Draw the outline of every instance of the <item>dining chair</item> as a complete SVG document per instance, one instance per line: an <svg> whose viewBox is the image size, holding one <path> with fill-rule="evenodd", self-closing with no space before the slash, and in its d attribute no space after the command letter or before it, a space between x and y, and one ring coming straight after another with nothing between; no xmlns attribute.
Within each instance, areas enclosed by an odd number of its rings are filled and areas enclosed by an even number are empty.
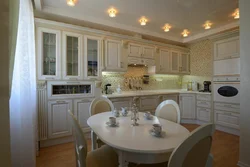
<svg viewBox="0 0 250 167"><path fill-rule="evenodd" d="M166 100L162 102L161 102L156 109L155 114L155 116L171 121L179 124L180 122L180 110L178 105L175 101L171 100Z"/></svg>
<svg viewBox="0 0 250 167"><path fill-rule="evenodd" d="M114 106L111 101L107 98L101 97L97 97L99 98L96 98L92 101L90 105L89 112L90 116L100 113L109 111L113 111L114 110ZM96 150L95 149L100 147L101 146L105 144L95 135L93 131L91 131L92 148L92 150Z"/></svg>
<svg viewBox="0 0 250 167"><path fill-rule="evenodd" d="M118 160L118 156L114 150L110 147L106 145L102 146L102 147L88 153L87 150L87 142L85 138L84 134L78 122L75 117L70 110L68 112L72 126L73 126L73 133L75 145L76 165L78 167L117 167L119 163Z"/></svg>

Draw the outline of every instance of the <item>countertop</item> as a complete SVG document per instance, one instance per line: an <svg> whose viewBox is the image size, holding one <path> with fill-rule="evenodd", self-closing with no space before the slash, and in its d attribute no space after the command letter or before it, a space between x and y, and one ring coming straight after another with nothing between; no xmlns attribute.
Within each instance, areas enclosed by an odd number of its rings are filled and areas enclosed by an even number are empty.
<svg viewBox="0 0 250 167"><path fill-rule="evenodd" d="M165 89L161 90L147 90L131 91L122 91L119 95L118 93L108 94L104 94L101 96L109 98L124 97L128 97L139 96L156 95L173 94L202 94L211 95L211 93L207 92L190 91L185 90L181 89Z"/></svg>

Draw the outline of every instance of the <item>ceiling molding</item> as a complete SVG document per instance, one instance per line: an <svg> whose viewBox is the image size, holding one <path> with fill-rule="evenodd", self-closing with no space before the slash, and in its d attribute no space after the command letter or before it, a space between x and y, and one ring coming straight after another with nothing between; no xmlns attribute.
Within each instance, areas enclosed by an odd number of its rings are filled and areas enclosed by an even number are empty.
<svg viewBox="0 0 250 167"><path fill-rule="evenodd" d="M43 9L43 5L42 0L34 0L35 8L37 10L42 10Z"/></svg>
<svg viewBox="0 0 250 167"><path fill-rule="evenodd" d="M213 35L229 30L239 27L240 23L239 21L239 20L232 23L216 28L209 30L203 33L201 33L188 37L182 40L184 41L181 42L185 43L188 43L193 42L197 40L203 39L212 35Z"/></svg>
<svg viewBox="0 0 250 167"><path fill-rule="evenodd" d="M169 40L182 43L183 41L184 40L180 37L177 38L175 37L170 36L166 34L166 35L159 33L151 31L146 30L144 29L131 26L122 24L116 23L106 20L97 18L90 16L82 15L71 12L57 8L52 7L48 6L44 6L42 10L43 12L52 14L59 15L67 17L70 17L75 19L82 20L94 23L112 27L134 32L141 34L154 36L159 38L163 38Z"/></svg>

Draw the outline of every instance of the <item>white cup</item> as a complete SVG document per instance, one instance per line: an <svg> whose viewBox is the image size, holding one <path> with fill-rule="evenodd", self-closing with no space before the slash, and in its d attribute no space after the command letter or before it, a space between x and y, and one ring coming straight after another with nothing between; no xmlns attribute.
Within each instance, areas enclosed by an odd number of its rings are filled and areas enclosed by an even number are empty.
<svg viewBox="0 0 250 167"><path fill-rule="evenodd" d="M151 117L151 113L149 112L147 112L144 114L147 119L150 119Z"/></svg>
<svg viewBox="0 0 250 167"><path fill-rule="evenodd" d="M122 110L121 111L123 116L127 116L128 112L127 107L121 107Z"/></svg>
<svg viewBox="0 0 250 167"><path fill-rule="evenodd" d="M115 125L116 123L116 118L114 117L109 117L109 122L111 125Z"/></svg>
<svg viewBox="0 0 250 167"><path fill-rule="evenodd" d="M153 124L153 129L154 133L158 135L161 134L162 130L162 126L159 124Z"/></svg>
<svg viewBox="0 0 250 167"><path fill-rule="evenodd" d="M120 112L118 110L114 109L113 114L115 117L119 117L120 116Z"/></svg>

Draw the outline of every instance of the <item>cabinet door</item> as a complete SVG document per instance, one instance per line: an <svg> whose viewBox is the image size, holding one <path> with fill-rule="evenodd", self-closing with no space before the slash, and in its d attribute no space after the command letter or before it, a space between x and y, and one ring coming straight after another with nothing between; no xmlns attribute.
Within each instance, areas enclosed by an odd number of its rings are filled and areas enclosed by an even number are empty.
<svg viewBox="0 0 250 167"><path fill-rule="evenodd" d="M166 73L170 71L170 55L168 50L160 50L160 72Z"/></svg>
<svg viewBox="0 0 250 167"><path fill-rule="evenodd" d="M140 110L145 111L151 111L155 110L158 104L158 102L159 98L156 96L144 96L146 97L141 97L140 100Z"/></svg>
<svg viewBox="0 0 250 167"><path fill-rule="evenodd" d="M57 30L50 29L38 27L37 30L37 61L38 69L37 67L38 79L41 80L51 80L60 79L61 77L61 71L60 48L60 44L61 32Z"/></svg>
<svg viewBox="0 0 250 167"><path fill-rule="evenodd" d="M128 52L129 56L136 57L141 57L142 55L142 49L141 45L135 44L131 44L133 43L129 44L129 49L128 47L129 53Z"/></svg>
<svg viewBox="0 0 250 167"><path fill-rule="evenodd" d="M215 110L215 114L214 116L215 120L215 124L216 124L227 127L232 128L239 129L240 117L240 115L235 113L232 113L227 111L223 111Z"/></svg>
<svg viewBox="0 0 250 167"><path fill-rule="evenodd" d="M67 32L63 32L63 79L67 79L72 80L82 79L83 74L83 70L81 70L82 63L82 59L81 46L82 48L81 42L82 36L79 34Z"/></svg>
<svg viewBox="0 0 250 167"><path fill-rule="evenodd" d="M101 48L101 39L97 37L89 36L85 36L84 39L84 53L85 67L84 65L85 78L91 79L92 78L100 78L100 74L101 68L100 70L101 64L100 54Z"/></svg>
<svg viewBox="0 0 250 167"><path fill-rule="evenodd" d="M201 121L210 122L211 122L211 109L197 107L197 119Z"/></svg>
<svg viewBox="0 0 250 167"><path fill-rule="evenodd" d="M189 73L189 54L185 53L180 53L180 67L181 73Z"/></svg>
<svg viewBox="0 0 250 167"><path fill-rule="evenodd" d="M136 65L137 64L141 64L142 62L141 63L142 59L140 58L132 57L128 57L128 64L132 64Z"/></svg>
<svg viewBox="0 0 250 167"><path fill-rule="evenodd" d="M195 103L195 95L180 95L180 102L181 118L184 119L195 119L196 104Z"/></svg>
<svg viewBox="0 0 250 167"><path fill-rule="evenodd" d="M162 100L164 101L167 100L172 100L176 102L178 104L179 103L178 96L179 95L164 95Z"/></svg>
<svg viewBox="0 0 250 167"><path fill-rule="evenodd" d="M143 50L142 57L145 58L150 59L154 59L154 49L155 51L154 47L147 46L143 46Z"/></svg>
<svg viewBox="0 0 250 167"><path fill-rule="evenodd" d="M49 101L48 104L48 137L51 138L56 138L61 137L68 136L72 135L72 130L70 121L68 113L68 109L72 111L72 101L70 100L59 100L57 101Z"/></svg>
<svg viewBox="0 0 250 167"><path fill-rule="evenodd" d="M112 40L106 40L105 43L105 69L110 70L117 70L119 71L123 69L124 67L124 65L121 58L121 43L120 41Z"/></svg>
<svg viewBox="0 0 250 167"><path fill-rule="evenodd" d="M171 51L171 72L175 73L179 73L180 71L180 69L179 66L180 68L179 61L180 63L179 59L180 55L179 57L179 52L175 51Z"/></svg>
<svg viewBox="0 0 250 167"><path fill-rule="evenodd" d="M90 117L89 110L90 105L92 101L93 100L88 98L86 99L80 99L74 100L74 112L77 119L80 125L84 132L88 132L89 131L89 127L87 123L87 119Z"/></svg>
<svg viewBox="0 0 250 167"><path fill-rule="evenodd" d="M121 110L121 107L125 107L130 108L131 107L131 103L132 99L130 98L122 98L116 99L118 98L114 99L109 99L111 100L113 104L116 109Z"/></svg>

